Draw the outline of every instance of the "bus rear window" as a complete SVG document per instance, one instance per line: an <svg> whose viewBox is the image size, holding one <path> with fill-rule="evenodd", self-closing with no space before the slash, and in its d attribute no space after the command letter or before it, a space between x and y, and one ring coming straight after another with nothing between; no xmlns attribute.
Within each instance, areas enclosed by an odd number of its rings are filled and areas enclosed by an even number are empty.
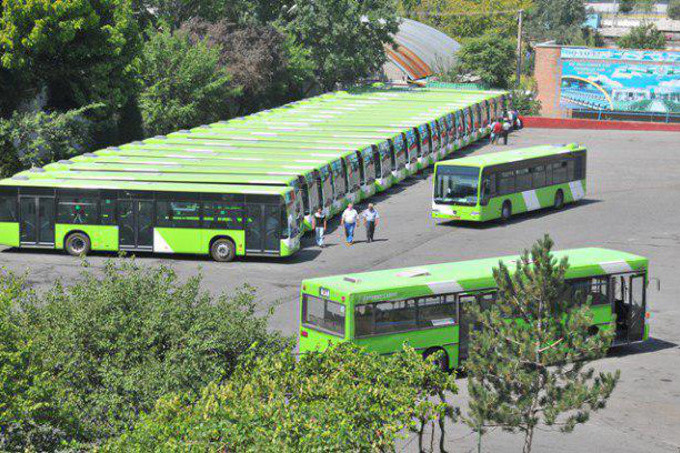
<svg viewBox="0 0 680 453"><path fill-rule="evenodd" d="M318 328L323 331L343 337L345 333L345 306L339 303L306 294L303 295L302 308L303 315L302 320L303 324L309 326Z"/></svg>

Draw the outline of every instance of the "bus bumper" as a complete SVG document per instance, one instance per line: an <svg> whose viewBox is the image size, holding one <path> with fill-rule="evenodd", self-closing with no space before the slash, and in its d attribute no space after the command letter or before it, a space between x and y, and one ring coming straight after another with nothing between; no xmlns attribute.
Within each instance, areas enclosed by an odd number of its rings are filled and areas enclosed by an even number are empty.
<svg viewBox="0 0 680 453"><path fill-rule="evenodd" d="M300 235L292 238L284 239L280 240L280 256L285 257L289 256L293 254L300 249Z"/></svg>

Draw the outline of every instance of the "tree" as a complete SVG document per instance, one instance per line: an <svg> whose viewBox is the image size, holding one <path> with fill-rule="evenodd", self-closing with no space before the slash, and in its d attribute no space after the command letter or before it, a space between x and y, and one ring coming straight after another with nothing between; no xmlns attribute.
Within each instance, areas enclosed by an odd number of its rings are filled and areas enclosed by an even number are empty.
<svg viewBox="0 0 680 453"><path fill-rule="evenodd" d="M516 63L516 54L515 45L512 40L503 39L500 35L494 32L488 32L477 38L471 38L465 41L457 54L458 61L453 71L459 76L472 75L480 78L483 83L495 88L507 88L515 71Z"/></svg>
<svg viewBox="0 0 680 453"><path fill-rule="evenodd" d="M528 79L522 78L519 86L511 92L512 98L512 105L514 109L518 111L520 115L536 115L540 114L541 104L537 97L537 90L536 81L533 79Z"/></svg>
<svg viewBox="0 0 680 453"><path fill-rule="evenodd" d="M143 88L139 98L139 103L144 121L144 128L147 134L162 134L181 128L188 128L230 117L231 104L238 91L231 85L229 76L225 70L219 66L220 52L218 48L211 48L203 41L192 43L185 32L165 32L161 31L151 35L145 44L141 66L141 75Z"/></svg>
<svg viewBox="0 0 680 453"><path fill-rule="evenodd" d="M47 113L42 111L23 113L15 112L9 120L0 120L0 175L8 177L18 171L40 166L61 159L67 159L77 154L81 154L89 149L92 145L91 136L92 123L83 117L88 112L97 108L102 105L92 105L87 107L62 113L55 112Z"/></svg>
<svg viewBox="0 0 680 453"><path fill-rule="evenodd" d="M530 452L535 429L539 423L560 427L565 432L570 432L579 424L587 422L590 412L604 408L607 400L616 386L620 373L600 373L596 376L593 368L586 368L588 361L604 357L614 336L614 330L593 328L590 301L578 293L574 295L565 279L568 263L566 258L559 262L550 254L554 242L547 236L532 247L531 252L525 251L512 271L502 261L494 272L494 278L499 289L497 298L487 307L475 307L472 312L479 328L471 334L470 356L466 365L470 398L467 422L481 436L485 427L497 424L507 431L524 433L524 453Z"/></svg>
<svg viewBox="0 0 680 453"><path fill-rule="evenodd" d="M74 410L73 415L78 421L78 436L75 440L85 443L99 443L132 425L140 413L151 410L161 396L174 392L196 397L205 385L227 378L235 369L239 356L248 350L257 355L273 353L290 348L289 340L267 330L268 316L256 316L258 308L253 289L246 287L236 290L229 296L212 297L200 290L200 276L192 277L182 284L170 268L163 266L149 269L138 266L134 261L119 263L110 261L101 274L86 270L80 279L67 288L58 282L43 296L32 297L21 304L19 312L24 313L21 326L32 341L44 368L54 385L54 394L61 404Z"/></svg>
<svg viewBox="0 0 680 453"><path fill-rule="evenodd" d="M666 49L666 39L663 33L653 24L649 23L650 24L644 24L631 28L629 32L620 38L617 43L620 48L631 49Z"/></svg>
<svg viewBox="0 0 680 453"><path fill-rule="evenodd" d="M28 2L20 0L5 0L0 11L0 64L6 69L25 76L23 89L29 99L45 88L47 93L47 108L65 110L81 107L94 102L103 102L115 110L121 107L135 92L135 63L141 48L141 41L138 29L127 0L68 0L57 2L50 0L37 0Z"/></svg>
<svg viewBox="0 0 680 453"><path fill-rule="evenodd" d="M134 429L110 443L104 450L137 452L156 451L182 451L189 445L196 451L308 452L319 451L393 451L396 440L410 428L418 431L421 418L427 421L448 418L452 412L450 405L435 398L442 392L455 392L456 388L453 375L445 373L411 349L391 356L368 353L349 343L341 343L321 353L311 353L301 356L298 362L292 354L286 352L261 356L251 355L226 382L207 386L199 400L194 402L180 395L163 399L150 414L144 415Z"/></svg>
<svg viewBox="0 0 680 453"><path fill-rule="evenodd" d="M680 0L670 0L668 5L667 8L667 14L670 19L676 20L680 20Z"/></svg>
<svg viewBox="0 0 680 453"><path fill-rule="evenodd" d="M574 37L578 37L581 33L582 28L587 16L584 0L534 0L534 6L528 10L526 21L526 32L532 42L541 41L554 40L559 44L569 44Z"/></svg>
<svg viewBox="0 0 680 453"><path fill-rule="evenodd" d="M392 44L392 35L398 31L398 21L392 0L346 0L328 1L300 0L283 15L282 21L286 31L290 34L296 44L308 49L310 60L313 64L315 78L324 90L332 90L337 83L346 84L355 82L371 75L378 71L386 60L384 46Z"/></svg>
<svg viewBox="0 0 680 453"><path fill-rule="evenodd" d="M619 3L619 12L626 14L632 12L635 7L636 1L637 0L620 0Z"/></svg>
<svg viewBox="0 0 680 453"><path fill-rule="evenodd" d="M432 26L456 39L478 37L489 31L495 32L505 39L513 39L517 36L518 14L519 10L527 10L531 8L534 0L423 0L414 5L413 1L401 0L402 9L408 12L408 16ZM475 14L469 15L472 10Z"/></svg>

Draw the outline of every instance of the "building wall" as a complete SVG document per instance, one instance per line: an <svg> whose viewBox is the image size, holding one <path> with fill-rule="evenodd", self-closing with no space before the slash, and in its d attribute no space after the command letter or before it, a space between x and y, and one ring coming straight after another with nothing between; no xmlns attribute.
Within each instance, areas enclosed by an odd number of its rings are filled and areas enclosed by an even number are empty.
<svg viewBox="0 0 680 453"><path fill-rule="evenodd" d="M561 61L560 56L561 48L558 46L541 46L536 47L535 64L535 71L534 76L537 83L538 99L541 104L541 115L549 117L559 117L563 116L559 108L559 88L561 76Z"/></svg>

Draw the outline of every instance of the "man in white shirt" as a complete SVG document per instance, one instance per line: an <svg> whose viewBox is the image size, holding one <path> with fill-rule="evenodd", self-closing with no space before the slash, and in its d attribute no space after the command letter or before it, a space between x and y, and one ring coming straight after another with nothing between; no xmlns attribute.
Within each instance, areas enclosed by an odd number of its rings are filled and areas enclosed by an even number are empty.
<svg viewBox="0 0 680 453"><path fill-rule="evenodd" d="M365 228L366 226L367 242L369 243L373 242L374 233L380 217L377 211L372 203L370 203L367 210L365 210L362 214L364 220Z"/></svg>
<svg viewBox="0 0 680 453"><path fill-rule="evenodd" d="M353 245L354 233L358 217L359 216L358 212L354 209L353 204L350 203L343 213L341 219L341 224L344 228L346 237L347 245Z"/></svg>

